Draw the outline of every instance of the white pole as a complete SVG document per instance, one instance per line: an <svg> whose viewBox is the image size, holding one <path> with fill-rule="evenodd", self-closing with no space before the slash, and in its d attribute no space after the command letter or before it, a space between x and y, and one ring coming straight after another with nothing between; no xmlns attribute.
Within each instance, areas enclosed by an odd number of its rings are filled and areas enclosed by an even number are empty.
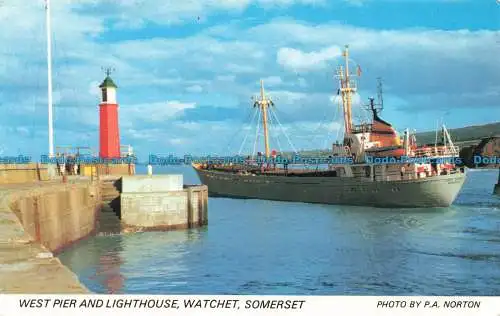
<svg viewBox="0 0 500 316"><path fill-rule="evenodd" d="M47 55L48 77L48 127L49 149L49 157L54 157L53 131L53 109L52 86L52 65L51 32L51 23L50 4L50 0L45 0L46 4L46 20L47 42Z"/></svg>

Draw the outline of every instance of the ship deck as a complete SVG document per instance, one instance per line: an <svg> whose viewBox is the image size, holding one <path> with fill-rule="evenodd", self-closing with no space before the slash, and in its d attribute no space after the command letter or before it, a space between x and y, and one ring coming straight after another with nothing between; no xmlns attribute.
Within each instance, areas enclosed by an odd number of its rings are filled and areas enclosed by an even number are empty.
<svg viewBox="0 0 500 316"><path fill-rule="evenodd" d="M323 169L319 170L303 169L291 168L287 169L279 168L261 169L256 166L248 166L237 165L233 166L221 166L205 168L196 168L202 170L220 172L238 174L253 174L257 175L278 176L284 176L284 175L292 177L294 176L298 177L315 176L330 176L334 177L337 176L337 171L333 170L325 170Z"/></svg>

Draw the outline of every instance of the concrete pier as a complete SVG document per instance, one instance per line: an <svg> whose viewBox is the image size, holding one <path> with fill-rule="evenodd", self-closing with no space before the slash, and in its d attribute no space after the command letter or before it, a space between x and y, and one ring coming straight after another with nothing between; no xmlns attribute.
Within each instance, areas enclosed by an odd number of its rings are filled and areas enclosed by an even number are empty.
<svg viewBox="0 0 500 316"><path fill-rule="evenodd" d="M95 228L95 224L99 209L100 198L97 183L92 183L88 181L72 181L63 184L60 180L6 185L0 186L0 293L86 293L90 292L78 281L78 277L66 267L53 254L90 235Z"/></svg>
<svg viewBox="0 0 500 316"><path fill-rule="evenodd" d="M197 227L207 224L208 191L206 186L184 186L182 175L126 176L122 178L114 176L105 176L98 179L91 177L70 177L63 183L62 179L39 181L48 177L45 169L40 177L40 168L24 167L4 172L3 177L8 184L3 184L0 180L0 293L89 293L88 289L80 283L76 275L63 265L55 255L75 243L100 231L113 233Z"/></svg>
<svg viewBox="0 0 500 316"><path fill-rule="evenodd" d="M144 176L122 177L121 206L121 221L127 231L142 230L164 230L195 227L206 225L208 221L207 204L208 206L208 191L207 187L203 185L195 186L183 186L183 175L157 175L155 176Z"/></svg>

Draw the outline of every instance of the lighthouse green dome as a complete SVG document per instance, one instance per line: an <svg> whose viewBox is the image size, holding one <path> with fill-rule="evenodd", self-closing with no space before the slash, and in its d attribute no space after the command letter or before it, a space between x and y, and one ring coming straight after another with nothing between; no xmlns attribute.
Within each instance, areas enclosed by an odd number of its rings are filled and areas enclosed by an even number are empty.
<svg viewBox="0 0 500 316"><path fill-rule="evenodd" d="M104 79L104 80L100 86L98 87L101 88L117 88L116 84L113 81L109 75Z"/></svg>

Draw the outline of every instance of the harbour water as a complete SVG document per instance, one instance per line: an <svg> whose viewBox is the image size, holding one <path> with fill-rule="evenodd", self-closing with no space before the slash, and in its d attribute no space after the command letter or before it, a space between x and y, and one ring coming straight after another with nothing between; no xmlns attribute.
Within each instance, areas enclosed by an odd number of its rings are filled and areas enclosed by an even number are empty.
<svg viewBox="0 0 500 316"><path fill-rule="evenodd" d="M491 194L498 175L498 170L471 170L459 196L452 207L441 209L385 209L278 202L257 200L237 200L218 198L209 198L209 223L207 228L185 231L145 233L91 237L59 255L62 262L71 268L91 291L99 293L154 294L226 294L377 295L500 295L500 198ZM155 172L183 172L186 183L200 183L190 167L155 168Z"/></svg>

